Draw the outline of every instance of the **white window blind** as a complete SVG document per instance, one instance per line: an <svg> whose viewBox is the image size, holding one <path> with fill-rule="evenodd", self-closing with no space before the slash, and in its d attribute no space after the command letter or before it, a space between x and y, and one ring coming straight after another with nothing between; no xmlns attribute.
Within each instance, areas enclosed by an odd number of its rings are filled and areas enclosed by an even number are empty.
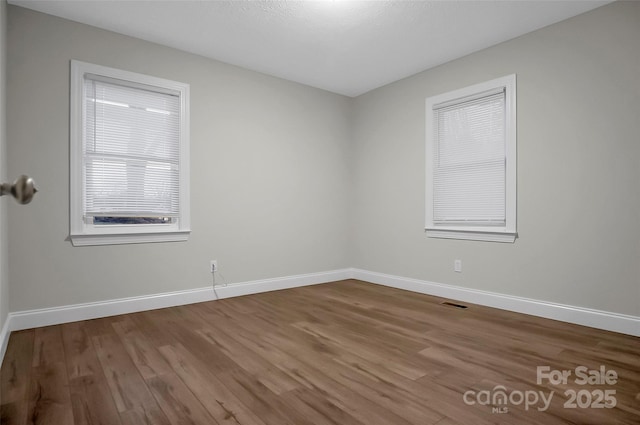
<svg viewBox="0 0 640 425"><path fill-rule="evenodd" d="M438 225L505 226L506 218L506 143L505 90L502 88L433 106L434 117L433 172L433 224Z"/></svg>
<svg viewBox="0 0 640 425"><path fill-rule="evenodd" d="M86 74L84 78L85 114L83 145L83 171L84 217L179 217L180 210L180 99L177 94L139 85L135 85Z"/></svg>

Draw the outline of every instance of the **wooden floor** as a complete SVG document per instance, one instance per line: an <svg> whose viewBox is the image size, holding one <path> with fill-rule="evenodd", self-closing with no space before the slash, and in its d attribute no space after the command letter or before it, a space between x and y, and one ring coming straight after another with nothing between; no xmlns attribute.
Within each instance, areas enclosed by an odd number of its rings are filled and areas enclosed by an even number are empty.
<svg viewBox="0 0 640 425"><path fill-rule="evenodd" d="M105 424L379 425L529 424L640 424L640 338L471 305L466 310L440 304L441 299L355 281L334 283L22 331L12 333L0 375L1 424ZM576 384L575 367L614 370L619 377L614 385ZM536 383L537 366L573 371L566 384ZM590 408L591 403L601 404L605 390L610 404L613 390L615 407ZM533 394L551 397L550 406L545 411L543 401L534 403ZM576 408L568 408L566 391L576 391ZM502 389L507 402L488 403ZM521 397L531 400L527 409Z"/></svg>

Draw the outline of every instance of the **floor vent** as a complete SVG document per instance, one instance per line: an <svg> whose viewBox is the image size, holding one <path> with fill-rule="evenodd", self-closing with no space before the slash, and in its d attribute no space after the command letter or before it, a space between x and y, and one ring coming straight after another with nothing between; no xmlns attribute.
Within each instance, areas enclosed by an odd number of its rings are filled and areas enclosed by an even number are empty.
<svg viewBox="0 0 640 425"><path fill-rule="evenodd" d="M440 304L450 306L461 309L465 309L469 308L465 305L449 302L445 302L447 301L443 302Z"/></svg>

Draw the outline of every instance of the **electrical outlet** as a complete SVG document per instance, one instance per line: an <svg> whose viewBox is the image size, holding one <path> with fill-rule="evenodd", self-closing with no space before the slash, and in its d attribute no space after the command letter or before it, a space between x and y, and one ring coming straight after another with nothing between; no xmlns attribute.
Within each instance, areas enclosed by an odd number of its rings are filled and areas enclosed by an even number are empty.
<svg viewBox="0 0 640 425"><path fill-rule="evenodd" d="M454 271L459 273L462 272L462 260L458 259L457 259L455 260L454 261Z"/></svg>
<svg viewBox="0 0 640 425"><path fill-rule="evenodd" d="M210 272L213 273L217 272L218 270L218 264L217 260L211 260L210 263Z"/></svg>

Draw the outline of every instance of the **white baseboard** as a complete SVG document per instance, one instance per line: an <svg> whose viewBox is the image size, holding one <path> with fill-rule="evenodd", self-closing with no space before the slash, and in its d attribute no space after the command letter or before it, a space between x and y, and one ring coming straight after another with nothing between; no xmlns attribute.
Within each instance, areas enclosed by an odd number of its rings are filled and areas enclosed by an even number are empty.
<svg viewBox="0 0 640 425"><path fill-rule="evenodd" d="M221 286L217 286L215 291L210 287L125 298L104 301L9 313L4 325L0 334L0 366L4 357L11 331L15 331L65 323L170 307L258 293L318 284L347 279L350 277L350 269L344 269L331 271L252 281Z"/></svg>
<svg viewBox="0 0 640 425"><path fill-rule="evenodd" d="M435 296L449 299L462 301L505 310L537 316L635 336L640 336L640 317L574 306L560 304L508 295L413 279L356 269L351 269L351 278L368 282Z"/></svg>
<svg viewBox="0 0 640 425"><path fill-rule="evenodd" d="M216 286L216 291L220 299L247 295L278 290L294 288L343 280L351 278L351 269L343 269L339 270L277 278L252 281L224 286Z"/></svg>
<svg viewBox="0 0 640 425"><path fill-rule="evenodd" d="M9 324L9 318L7 317L0 333L0 367L2 366L2 362L4 358L8 344L10 335Z"/></svg>
<svg viewBox="0 0 640 425"><path fill-rule="evenodd" d="M188 290L171 292L142 296L79 304L9 313L8 321L10 330L13 331L78 321L112 316L116 315L163 308L213 300L216 298L212 287L205 287Z"/></svg>
<svg viewBox="0 0 640 425"><path fill-rule="evenodd" d="M124 314L215 300L217 295L220 299L290 288L323 283L350 278L350 269L339 270L238 283L225 286L217 286L215 293L211 286L201 288L104 301L9 313L5 326L10 331L26 329Z"/></svg>
<svg viewBox="0 0 640 425"><path fill-rule="evenodd" d="M4 356L11 331L19 330L124 314L240 296L337 281L351 278L405 290L517 312L636 336L640 336L640 317L548 302L437 283L379 273L358 269L342 269L332 271L245 282L216 287L216 292L210 287L89 303L9 313L0 334L0 366Z"/></svg>

